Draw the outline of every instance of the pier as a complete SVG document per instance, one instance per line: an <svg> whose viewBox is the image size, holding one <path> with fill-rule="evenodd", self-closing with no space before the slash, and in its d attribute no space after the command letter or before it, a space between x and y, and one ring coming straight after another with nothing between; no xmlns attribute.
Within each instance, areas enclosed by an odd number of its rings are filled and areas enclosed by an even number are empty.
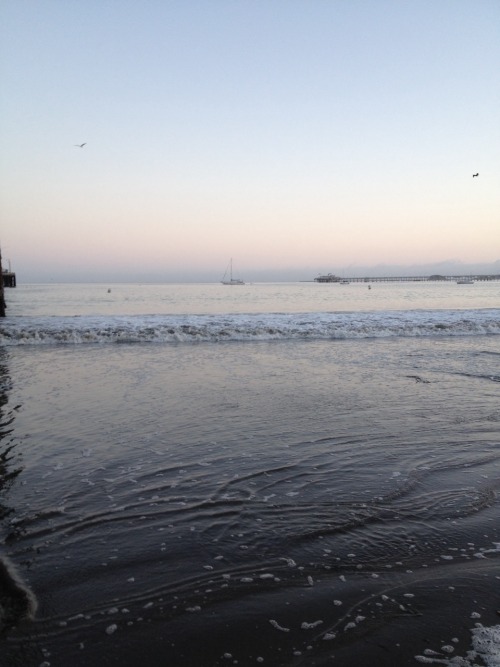
<svg viewBox="0 0 500 667"><path fill-rule="evenodd" d="M2 273L3 283L3 287L7 287L12 288L16 287L16 274L13 272L4 270Z"/></svg>
<svg viewBox="0 0 500 667"><path fill-rule="evenodd" d="M4 286L3 277L0 283L0 317L5 317L5 311L6 305L4 297ZM1 259L1 249L0 252L0 272L3 274Z"/></svg>
<svg viewBox="0 0 500 667"><path fill-rule="evenodd" d="M6 301L5 303L4 287L16 287L16 274L9 269L8 271L2 268L1 251L0 249L0 272L2 278L0 282L0 317L5 317Z"/></svg>
<svg viewBox="0 0 500 667"><path fill-rule="evenodd" d="M336 283L340 284L355 283L407 282L447 282L468 281L475 282L500 280L500 274L494 275L455 275L407 276L364 277L340 277L333 274L327 274L315 277L314 282L323 283Z"/></svg>

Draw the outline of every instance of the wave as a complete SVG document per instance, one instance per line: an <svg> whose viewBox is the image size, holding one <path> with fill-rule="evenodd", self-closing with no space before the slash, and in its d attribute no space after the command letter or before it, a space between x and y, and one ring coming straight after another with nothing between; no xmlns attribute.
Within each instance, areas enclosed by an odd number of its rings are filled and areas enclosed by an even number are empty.
<svg viewBox="0 0 500 667"><path fill-rule="evenodd" d="M51 317L27 317L5 318L0 327L0 346L71 344L222 342L231 341L318 340L418 337L500 335L500 309L480 309L464 311L445 310L437 311L344 312L338 313L195 315L161 315L109 317L105 316Z"/></svg>

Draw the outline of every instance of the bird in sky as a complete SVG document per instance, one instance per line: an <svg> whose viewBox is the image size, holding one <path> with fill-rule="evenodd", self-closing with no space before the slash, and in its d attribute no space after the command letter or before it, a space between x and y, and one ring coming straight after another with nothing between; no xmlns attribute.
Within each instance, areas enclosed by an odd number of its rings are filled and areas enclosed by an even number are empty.
<svg viewBox="0 0 500 667"><path fill-rule="evenodd" d="M473 177L478 177L479 175L479 173L476 173L471 176Z"/></svg>
<svg viewBox="0 0 500 667"><path fill-rule="evenodd" d="M73 146L83 148L86 144L86 142L83 142L85 143L75 145Z"/></svg>

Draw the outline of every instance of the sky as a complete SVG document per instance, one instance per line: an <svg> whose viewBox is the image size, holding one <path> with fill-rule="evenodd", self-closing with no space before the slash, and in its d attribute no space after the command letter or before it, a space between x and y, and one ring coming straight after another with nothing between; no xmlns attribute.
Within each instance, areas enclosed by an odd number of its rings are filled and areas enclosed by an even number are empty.
<svg viewBox="0 0 500 667"><path fill-rule="evenodd" d="M231 257L238 277L251 279L311 279L324 271L353 276L373 266L386 273L393 267L489 265L500 262L500 2L496 0L97 0L0 0L0 239L4 268L10 262L19 282L124 280L181 281L219 281Z"/></svg>

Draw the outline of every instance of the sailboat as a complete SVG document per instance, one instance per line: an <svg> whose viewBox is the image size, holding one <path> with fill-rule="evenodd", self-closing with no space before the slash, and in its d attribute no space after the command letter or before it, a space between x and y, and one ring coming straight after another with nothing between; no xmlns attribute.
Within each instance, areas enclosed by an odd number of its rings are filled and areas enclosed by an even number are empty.
<svg viewBox="0 0 500 667"><path fill-rule="evenodd" d="M222 284L227 285L243 285L245 284L243 280L235 278L233 278L232 271L232 257L222 279ZM229 273L229 280L227 277L228 271Z"/></svg>

